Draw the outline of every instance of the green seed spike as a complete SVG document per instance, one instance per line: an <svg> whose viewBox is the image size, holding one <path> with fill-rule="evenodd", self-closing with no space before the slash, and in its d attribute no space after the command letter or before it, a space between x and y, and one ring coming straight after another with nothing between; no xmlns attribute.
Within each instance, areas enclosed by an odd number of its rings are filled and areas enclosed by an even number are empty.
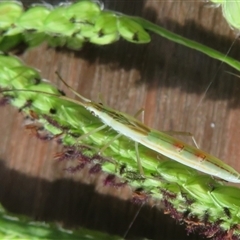
<svg viewBox="0 0 240 240"><path fill-rule="evenodd" d="M118 29L119 33L122 37L128 41L135 43L146 43L150 42L151 39L150 36L144 29L141 25L133 20L132 20L127 17L123 16L119 16L118 19Z"/></svg>
<svg viewBox="0 0 240 240"><path fill-rule="evenodd" d="M2 2L0 4L0 51L8 51L20 43L23 42L33 47L38 45L45 39L52 47L65 46L73 49L78 50L83 46L84 42L89 41L95 44L103 45L104 44L109 44L117 40L120 35L128 41L135 43L149 43L150 37L146 31L150 31L165 38L201 52L215 59L217 59L240 71L240 63L234 59L194 41L188 39L173 33L142 18L122 15L113 11L103 11L100 7L98 3L91 1L84 0L79 2L59 7L55 9L49 9L50 13L47 15L47 10L41 10L45 6L32 6L38 10L31 11L31 7L28 11L24 12L22 7L18 1ZM237 12L230 7L233 5L224 5L225 10L231 25L237 27L238 23ZM214 3L228 4L229 1L214 0ZM117 33L114 32L115 26L115 18L117 18ZM32 29L33 25L31 20L36 23L36 28ZM35 19L35 14L38 15L38 19ZM237 9L239 5L234 5ZM20 25L17 24L20 19ZM105 20L104 17L109 18ZM25 30L32 30L27 32ZM42 24L40 21L42 18ZM108 19L111 19L110 23ZM45 14L46 18L44 19Z"/></svg>

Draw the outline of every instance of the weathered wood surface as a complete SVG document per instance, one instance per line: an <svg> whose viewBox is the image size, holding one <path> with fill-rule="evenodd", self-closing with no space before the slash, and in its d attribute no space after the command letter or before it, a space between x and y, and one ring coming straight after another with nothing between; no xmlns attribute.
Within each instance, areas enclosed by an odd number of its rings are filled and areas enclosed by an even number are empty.
<svg viewBox="0 0 240 240"><path fill-rule="evenodd" d="M106 103L115 109L132 114L141 108L145 108L144 122L151 127L161 130L185 131L193 133L201 148L219 157L240 171L240 149L238 143L240 139L240 113L239 109L240 101L240 80L226 73L226 70L234 72L231 68L223 64L218 71L220 63L202 54L152 34L152 43L144 45L136 45L122 41L104 47L89 45L79 52L50 49L45 46L30 50L20 56L26 63L41 70L43 77L59 84L55 73L57 69L65 80L86 97L97 100L100 93L104 96ZM59 148L54 142L43 142L28 134L22 126L23 116L10 106L1 108L0 129L0 176L1 180L0 189L0 202L8 209L13 212L29 215L39 220L58 221L71 226L83 226L116 234L123 235L128 227L139 207L125 200L130 196L130 189L112 189L101 187L101 175L94 179L86 179L83 172L70 177L62 170L63 166L56 164L53 160L53 155ZM206 8L201 1L130 1L126 0L116 1L111 0L104 3L107 8L128 14L142 16L174 32L212 47L225 54L236 37L222 17L220 9ZM144 206L130 230L129 235L157 239L202 239L197 234L188 236L184 230L184 226L176 225L174 220L152 207ZM202 103L196 108L207 86L217 71L217 76ZM240 60L240 43L236 42L229 54ZM190 143L191 139L184 139Z"/></svg>

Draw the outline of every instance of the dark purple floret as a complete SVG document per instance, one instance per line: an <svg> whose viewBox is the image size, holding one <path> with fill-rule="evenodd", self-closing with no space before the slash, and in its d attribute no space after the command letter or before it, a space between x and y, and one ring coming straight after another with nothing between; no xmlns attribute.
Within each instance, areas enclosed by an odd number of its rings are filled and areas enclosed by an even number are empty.
<svg viewBox="0 0 240 240"><path fill-rule="evenodd" d="M11 96L3 96L0 100L0 106L5 106L11 103L11 102L14 98Z"/></svg>
<svg viewBox="0 0 240 240"><path fill-rule="evenodd" d="M94 166L90 168L89 173L91 174L95 174L100 172L101 170L101 165L99 164L95 164Z"/></svg>
<svg viewBox="0 0 240 240"><path fill-rule="evenodd" d="M136 204L140 205L146 203L148 201L149 197L143 190L135 190L133 194L132 200L131 201Z"/></svg>
<svg viewBox="0 0 240 240"><path fill-rule="evenodd" d="M111 174L110 174L105 178L104 183L105 186L109 185L112 186L114 184L116 176L115 178L115 175Z"/></svg>
<svg viewBox="0 0 240 240"><path fill-rule="evenodd" d="M86 164L85 163L81 163L81 164L76 165L78 166L73 167L69 167L65 169L64 170L72 174L78 172L84 168Z"/></svg>
<svg viewBox="0 0 240 240"><path fill-rule="evenodd" d="M164 189L161 189L161 192L166 199L172 199L170 200L176 199L177 195L174 193L168 191Z"/></svg>
<svg viewBox="0 0 240 240"><path fill-rule="evenodd" d="M112 186L117 188L125 186L127 183L127 181L123 182L119 182L115 181L117 180L115 175L111 174L109 174L104 181L104 185L107 186Z"/></svg>

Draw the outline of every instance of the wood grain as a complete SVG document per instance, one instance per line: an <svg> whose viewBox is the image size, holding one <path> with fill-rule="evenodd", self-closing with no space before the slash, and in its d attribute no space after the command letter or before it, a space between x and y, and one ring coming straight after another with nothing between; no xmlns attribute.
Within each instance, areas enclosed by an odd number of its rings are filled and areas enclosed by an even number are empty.
<svg viewBox="0 0 240 240"><path fill-rule="evenodd" d="M152 42L145 45L134 45L123 40L108 46L96 46L88 44L80 51L76 52L63 49L50 49L44 45L38 48L29 50L19 56L29 65L40 69L43 77L52 81L62 87L54 73L57 69L62 76L72 86L85 96L97 101L100 93L104 98L106 103L115 109L132 114L141 108L145 109L144 122L148 125L159 130L185 131L193 133L200 147L222 159L240 171L240 149L238 145L240 137L240 115L239 108L240 80L224 71L234 71L229 67L200 53L179 45L152 34ZM106 189L101 184L102 176L98 176L94 179L86 179L84 171L71 177L62 170L62 166L55 163L53 159L54 153L61 148L55 142L43 142L28 134L22 126L23 117L12 106L1 108L0 129L0 180L0 202L10 211L31 216L39 220L61 222L68 226L83 226L98 230L105 231L123 236L139 207L127 201L131 193L130 189ZM226 53L236 37L223 18L220 9L208 8L201 1L174 1L110 0L105 2L106 8L128 14L141 16L174 32L204 44L222 52ZM146 205L141 210L129 232L128 238L146 237L152 239L202 239L197 234L188 236L183 226L177 225L175 221L155 208ZM237 40L229 54L236 59L240 59L240 44ZM199 107L197 107L209 83L216 74L214 81ZM192 144L189 138L184 140Z"/></svg>

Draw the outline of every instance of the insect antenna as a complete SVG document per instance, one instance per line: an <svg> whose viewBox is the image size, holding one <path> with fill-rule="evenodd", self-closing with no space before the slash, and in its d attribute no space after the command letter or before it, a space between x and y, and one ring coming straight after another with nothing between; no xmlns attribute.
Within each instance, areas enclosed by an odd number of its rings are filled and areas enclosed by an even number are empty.
<svg viewBox="0 0 240 240"><path fill-rule="evenodd" d="M0 93L11 92L25 92L40 93L51 96L60 98L71 101L71 99L62 95L62 94L61 92L58 96L58 94L50 93L38 90L22 89L0 89Z"/></svg>
<svg viewBox="0 0 240 240"><path fill-rule="evenodd" d="M1 90L0 88L0 93L9 92L26 92L39 93L51 96L56 97L60 99L66 100L70 102L74 103L78 105L80 105L84 107L86 107L86 103L83 103L77 100L73 99L70 98L63 95L62 96L62 92L59 92L59 95L57 94L46 92L38 90L22 89L5 89ZM90 101L91 103L91 101L87 99L89 103Z"/></svg>
<svg viewBox="0 0 240 240"><path fill-rule="evenodd" d="M77 96L82 100L86 102L90 102L92 101L84 97L74 90L71 86L67 84L61 76L58 71L55 71L55 72L58 77L68 89L69 89Z"/></svg>
<svg viewBox="0 0 240 240"><path fill-rule="evenodd" d="M218 67L215 73L204 92L203 95L199 101L197 105L197 106L193 112L193 116L194 115L202 103L205 98L208 91L212 85L215 80L218 73L223 64L223 62L222 60ZM240 35L239 33L235 38L224 57L223 60L228 56L233 47L233 46L239 37Z"/></svg>

